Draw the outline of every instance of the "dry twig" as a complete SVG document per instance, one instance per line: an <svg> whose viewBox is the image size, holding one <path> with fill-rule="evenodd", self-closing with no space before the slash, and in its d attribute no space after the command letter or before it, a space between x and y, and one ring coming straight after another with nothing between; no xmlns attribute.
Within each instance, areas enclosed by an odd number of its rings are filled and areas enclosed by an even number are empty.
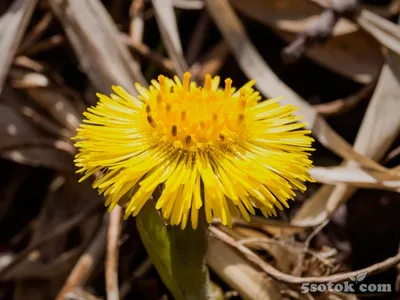
<svg viewBox="0 0 400 300"><path fill-rule="evenodd" d="M71 291L75 287L84 285L88 278L92 273L98 262L104 254L105 250L104 244L106 243L107 235L108 219L108 215L104 216L103 223L87 249L81 256L69 275L63 286L60 290L55 300L64 300L65 295Z"/></svg>
<svg viewBox="0 0 400 300"><path fill-rule="evenodd" d="M121 33L121 37L122 41L126 44L133 50L144 57L151 61L161 68L169 73L173 74L175 73L174 64L169 58L166 58L156 52L154 52L146 45L140 42L134 42L128 35Z"/></svg>
<svg viewBox="0 0 400 300"><path fill-rule="evenodd" d="M25 37L18 51L19 55L23 53L31 47L46 31L53 20L53 15L49 12L47 12Z"/></svg>
<svg viewBox="0 0 400 300"><path fill-rule="evenodd" d="M101 203L97 202L85 209L68 220L64 222L55 228L48 234L43 236L31 244L16 257L12 262L2 269L0 271L0 279L6 276L9 271L10 271L18 264L22 261L37 248L45 244L51 240L69 231L78 225L85 220L86 220L87 216L95 211L99 208L100 204Z"/></svg>
<svg viewBox="0 0 400 300"><path fill-rule="evenodd" d="M189 0L191 1L185 0L172 0L174 6L177 8L189 10L195 10L202 9L204 6L204 2L200 0Z"/></svg>
<svg viewBox="0 0 400 300"><path fill-rule="evenodd" d="M384 271L393 267L400 262L400 253L379 263L377 263L366 268L355 271L319 277L300 277L286 274L276 269L262 259L256 254L248 248L236 241L231 237L218 229L212 226L209 231L216 236L216 237L240 251L249 260L260 267L267 274L280 281L293 284L312 283L329 283L327 282L338 283L349 279L349 277L355 277L361 274L367 273L369 275Z"/></svg>
<svg viewBox="0 0 400 300"><path fill-rule="evenodd" d="M314 109L322 116L330 116L342 114L347 112L355 108L360 103L369 99L369 97L373 92L375 88L376 84L376 79L362 88L355 94L347 98L338 99L327 103L320 104L314 105Z"/></svg>
<svg viewBox="0 0 400 300"><path fill-rule="evenodd" d="M209 15L205 12L203 12L195 28L189 43L186 54L186 59L188 63L188 65L192 65L194 63L201 52L204 43L208 33L209 23L210 25L210 20Z"/></svg>
<svg viewBox="0 0 400 300"><path fill-rule="evenodd" d="M106 283L107 299L112 300L119 300L118 270L118 245L120 230L122 212L122 208L117 205L113 210L110 215L110 219L108 229L108 235L107 250L106 263L105 267L106 273L105 272Z"/></svg>
<svg viewBox="0 0 400 300"><path fill-rule="evenodd" d="M130 24L129 33L131 40L133 44L140 43L142 43L143 38L144 26L143 12L144 6L144 0L135 0L134 2L133 0L130 9L130 14L131 20Z"/></svg>
<svg viewBox="0 0 400 300"><path fill-rule="evenodd" d="M191 67L189 71L191 72L193 77L197 79L199 82L203 81L206 74L216 75L222 67L230 53L229 48L225 41L221 41L199 62L194 63Z"/></svg>

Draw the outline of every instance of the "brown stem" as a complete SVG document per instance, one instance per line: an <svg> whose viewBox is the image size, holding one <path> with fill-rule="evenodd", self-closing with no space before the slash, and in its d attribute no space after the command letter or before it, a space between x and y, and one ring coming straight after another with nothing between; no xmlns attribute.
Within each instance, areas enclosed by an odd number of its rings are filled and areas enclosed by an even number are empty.
<svg viewBox="0 0 400 300"><path fill-rule="evenodd" d="M110 220L108 228L108 233L107 252L105 268L105 277L106 283L107 299L112 300L116 300L120 299L119 295L118 278L118 245L120 230L122 210L121 206L116 206L113 210L110 215Z"/></svg>
<svg viewBox="0 0 400 300"><path fill-rule="evenodd" d="M330 282L335 283L346 281L351 277L355 277L361 274L367 273L369 275L383 271L393 267L400 262L400 253L381 262L359 270L350 272L318 277L302 277L286 274L276 269L262 259L255 253L245 246L238 242L228 235L214 227L210 227L210 232L216 236L216 237L240 251L249 260L257 265L266 273L276 279L284 282L293 284L312 283L326 283Z"/></svg>

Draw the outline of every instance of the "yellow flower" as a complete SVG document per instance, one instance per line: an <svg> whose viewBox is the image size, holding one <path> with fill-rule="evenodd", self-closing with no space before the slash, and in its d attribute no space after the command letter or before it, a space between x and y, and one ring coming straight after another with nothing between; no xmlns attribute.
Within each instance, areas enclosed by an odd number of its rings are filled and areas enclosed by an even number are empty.
<svg viewBox="0 0 400 300"><path fill-rule="evenodd" d="M190 74L185 72L182 83L177 76L173 80L161 75L148 89L136 84L140 96L136 98L127 93L122 87L113 86L114 93L109 97L97 93L100 100L96 107L91 107L83 114L86 118L78 130L76 146L79 150L75 162L83 174L82 181L95 173L102 174L96 178L93 187L106 196L110 210L129 196L125 210L125 217L136 216L159 185L162 192L156 203L156 208L161 209L162 217L172 225L180 225L185 228L190 216L192 228L197 228L199 208L204 207L207 222L211 224L213 217L220 219L224 225L232 226L232 216L240 212L245 220L250 220L249 213L255 214L254 208L259 208L266 217L276 214L276 208L282 210L284 206L288 207L287 200L295 197L294 189L305 190L304 181L312 181L307 172L312 163L308 156L313 138L307 136L311 131L302 129L305 125L296 121L301 118L292 114L297 110L291 105L281 106L278 99L261 100L260 94L253 89L254 81L249 82L237 91L231 87L232 79L226 79L224 89L219 89L220 77L206 76L203 88L190 81Z"/></svg>

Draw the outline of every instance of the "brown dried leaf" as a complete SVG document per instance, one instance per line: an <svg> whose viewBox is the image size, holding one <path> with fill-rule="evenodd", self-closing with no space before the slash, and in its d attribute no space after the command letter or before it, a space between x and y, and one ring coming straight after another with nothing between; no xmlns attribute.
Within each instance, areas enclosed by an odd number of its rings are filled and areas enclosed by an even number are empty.
<svg viewBox="0 0 400 300"><path fill-rule="evenodd" d="M40 73L33 72L29 72L25 70L13 68L10 73L11 81L12 86L22 89L30 96L32 100L53 117L58 123L71 132L70 136L73 136L80 122L80 115L72 103L71 99L66 96L58 86L57 86L46 76Z"/></svg>
<svg viewBox="0 0 400 300"><path fill-rule="evenodd" d="M11 5L6 13L0 16L0 93L1 93L6 77L24 33L27 27L37 3L37 0L15 0Z"/></svg>
<svg viewBox="0 0 400 300"><path fill-rule="evenodd" d="M358 14L354 19L354 20L361 28L372 36L384 46L396 53L400 56L400 35L399 26L384 18L385 15L382 16L378 15L378 12L373 12L367 9L362 9ZM309 0L323 7L327 7L331 4L324 0Z"/></svg>
<svg viewBox="0 0 400 300"><path fill-rule="evenodd" d="M327 68L360 83L368 84L378 77L382 64L382 57L379 43L362 31L355 31L355 32L331 38L327 42L322 45L315 45L306 51L306 55ZM288 41L294 40L295 36L287 34L281 34Z"/></svg>
<svg viewBox="0 0 400 300"><path fill-rule="evenodd" d="M332 168L317 167L310 170L310 175L315 179L320 182L330 184L341 184L343 183L353 187L361 188L382 189L400 192L400 180L396 177L391 176L390 174L379 172L369 171L361 169L356 167L346 166L342 166L338 167L330 167Z"/></svg>
<svg viewBox="0 0 400 300"><path fill-rule="evenodd" d="M146 83L139 66L132 58L127 47L123 44L119 38L119 31L101 2L97 0L77 1L49 0L49 3L54 13L60 21L74 49L82 67L97 90L98 91L107 94L111 92L111 85L121 85L133 95L137 95L136 91L133 87L133 82Z"/></svg>
<svg viewBox="0 0 400 300"><path fill-rule="evenodd" d="M379 44L375 42L371 36L359 29L357 25L344 19L340 19L334 29L333 36L322 45L318 45L307 51L306 55L322 65L342 75L361 83L369 83L378 75L382 62ZM302 0L271 0L267 1L259 0L242 1L238 0L232 0L232 4L242 12L259 21L277 30L280 35L289 42L295 39L298 34L303 32L313 25L318 18L322 9L313 3Z"/></svg>
<svg viewBox="0 0 400 300"><path fill-rule="evenodd" d="M73 168L71 153L67 153L66 150L72 151L71 147L64 142L48 138L44 138L41 132L27 122L17 113L9 107L4 104L0 104L0 135L2 137L0 141L0 155L16 162L33 166L43 166L60 170L72 170ZM60 146L64 149L60 151Z"/></svg>
<svg viewBox="0 0 400 300"><path fill-rule="evenodd" d="M317 19L322 10L319 6L311 2L302 0L250 0L246 1L238 0L230 0L232 5L241 12L258 21L266 25L287 33L301 33L309 28ZM357 26L352 22L345 20L340 20L336 26L333 33L334 36L338 36L352 33L358 30Z"/></svg>
<svg viewBox="0 0 400 300"><path fill-rule="evenodd" d="M183 55L183 51L181 45L176 18L174 12L174 8L171 0L152 0L153 6L155 10L156 17L161 35L162 38L170 58L175 63L175 67L177 74L181 76L184 72L188 70L188 66Z"/></svg>

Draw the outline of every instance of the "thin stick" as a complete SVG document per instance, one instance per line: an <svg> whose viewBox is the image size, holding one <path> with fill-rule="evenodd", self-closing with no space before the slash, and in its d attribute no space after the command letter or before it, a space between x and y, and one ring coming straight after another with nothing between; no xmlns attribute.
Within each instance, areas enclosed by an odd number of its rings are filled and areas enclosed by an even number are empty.
<svg viewBox="0 0 400 300"><path fill-rule="evenodd" d="M37 40L41 38L46 31L53 20L53 16L51 12L47 12L42 18L33 28L26 36L20 46L19 51L18 49L18 54L25 53L25 51L31 47Z"/></svg>
<svg viewBox="0 0 400 300"><path fill-rule="evenodd" d="M191 65L194 63L201 52L204 44L204 42L208 34L208 29L210 24L210 20L209 16L207 12L203 12L195 28L188 46L188 49L186 53L187 59L188 64Z"/></svg>
<svg viewBox="0 0 400 300"><path fill-rule="evenodd" d="M60 290L55 300L61 300L65 299L66 294L70 292L73 288L79 286L83 286L94 269L100 259L104 254L104 245L106 241L108 221L108 214L106 214L103 220L103 223L97 234L85 252L83 253L71 272L68 277L63 286Z"/></svg>
<svg viewBox="0 0 400 300"><path fill-rule="evenodd" d="M40 139L35 139L18 141L12 142L7 145L4 147L0 147L0 154L17 149L24 148L33 148L37 147L52 148L60 150L72 155L76 155L76 149L70 144L60 139L61 140L56 140L48 138L44 138Z"/></svg>
<svg viewBox="0 0 400 300"><path fill-rule="evenodd" d="M381 262L359 270L350 272L318 277L300 277L284 273L276 269L262 259L255 253L245 246L239 243L231 237L215 227L210 227L210 232L216 236L216 237L240 251L249 260L259 266L263 271L277 280L292 284L313 283L326 283L331 282L336 283L346 281L351 277L355 277L361 274L367 273L369 275L387 270L400 262L400 253Z"/></svg>
<svg viewBox="0 0 400 300"><path fill-rule="evenodd" d="M118 271L118 244L120 229L122 210L121 206L116 206L112 211L110 215L110 220L108 230L107 256L106 260L105 269L105 274L107 297L108 300L119 300Z"/></svg>
<svg viewBox="0 0 400 300"><path fill-rule="evenodd" d="M213 75L219 72L226 60L230 53L229 47L225 41L221 41L210 51L200 63L194 63L191 67L189 71L191 72L193 77L198 79L200 81L204 80L204 75L209 74Z"/></svg>
<svg viewBox="0 0 400 300"><path fill-rule="evenodd" d="M204 8L204 2L199 0L190 0L192 1L184 0L172 0L174 6L177 8L188 10L199 10Z"/></svg>
<svg viewBox="0 0 400 300"><path fill-rule="evenodd" d="M130 9L130 15L131 19L129 31L129 35L133 43L142 43L143 39L144 25L143 13L144 7L144 0L136 0L132 2Z"/></svg>
<svg viewBox="0 0 400 300"><path fill-rule="evenodd" d="M303 265L306 253L309 249L310 244L312 239L329 223L329 220L325 220L325 221L315 228L312 233L308 236L304 243L303 250L298 259L296 265L293 269L292 275L301 275L303 270Z"/></svg>
<svg viewBox="0 0 400 300"><path fill-rule="evenodd" d="M36 43L29 48L24 51L24 54L30 56L34 56L39 54L43 52L52 50L55 48L59 47L65 43L65 40L63 36L59 34L56 34L45 40Z"/></svg>
<svg viewBox="0 0 400 300"><path fill-rule="evenodd" d="M101 202L96 202L83 211L77 214L68 220L64 222L52 230L49 234L45 235L39 240L33 243L29 246L23 251L7 266L0 270L0 278L2 278L18 264L22 261L33 251L39 247L45 244L51 240L69 231L78 225L82 222L87 219L87 217L99 208Z"/></svg>
<svg viewBox="0 0 400 300"><path fill-rule="evenodd" d="M165 71L166 71L172 74L175 74L174 63L168 58L166 58L156 52L154 52L146 45L140 42L135 42L131 40L131 37L121 32L120 36L121 40L135 52L140 55L155 63L156 64Z"/></svg>
<svg viewBox="0 0 400 300"><path fill-rule="evenodd" d="M120 298L123 299L128 295L137 279L139 279L143 277L152 269L153 265L150 259L151 258L146 257L142 262L134 271L131 278L127 280L121 285L120 294Z"/></svg>
<svg viewBox="0 0 400 300"><path fill-rule="evenodd" d="M323 116L338 115L349 111L356 107L359 103L365 100L369 99L369 97L373 92L376 86L377 81L373 79L373 81L362 88L355 94L347 98L336 99L336 100L326 103L318 104L313 106L317 112Z"/></svg>

